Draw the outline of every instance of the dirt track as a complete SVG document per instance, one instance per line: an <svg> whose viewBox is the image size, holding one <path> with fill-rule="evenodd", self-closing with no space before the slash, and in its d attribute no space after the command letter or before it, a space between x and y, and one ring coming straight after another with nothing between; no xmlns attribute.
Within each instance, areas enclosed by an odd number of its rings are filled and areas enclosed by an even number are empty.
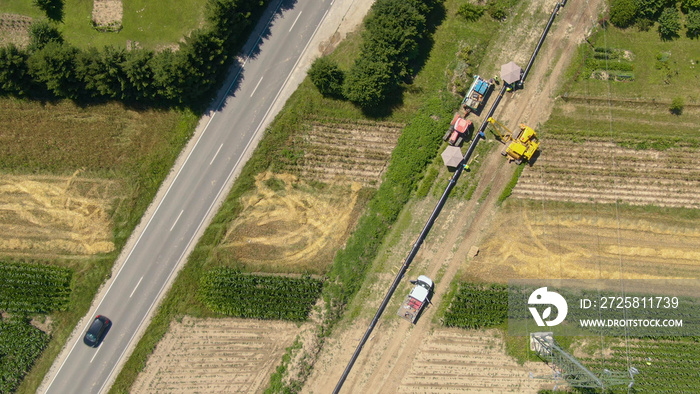
<svg viewBox="0 0 700 394"><path fill-rule="evenodd" d="M494 152L485 159L480 170L481 176L474 196L481 196L487 189L492 191L481 204L474 197L470 202L452 200L448 202L407 275L411 278L423 273L436 279L436 291L432 302L439 306L447 287L464 261L471 246L478 245L492 221L497 196L508 181L514 168L506 165L498 153ZM531 124L543 123L548 117L553 105L553 93L558 80L575 50L595 21L603 1L595 0L589 2L571 1L560 13L522 90L504 99L495 116L511 126L522 121ZM395 297L356 363L343 388L343 392L365 392L380 393L410 390L412 365L426 362L430 352L415 351L428 341L430 333L440 334L445 329L431 327L430 320L434 314L434 308L428 310L415 327L394 316L400 297ZM428 198L403 209L412 214L413 222L405 236L383 257L392 268L379 268L385 273L377 275L373 288L378 290L361 291L355 299L365 307L351 306L361 309L360 315L347 328L339 328L333 337L329 339L304 390L313 393L324 393L332 391L395 273L435 204L435 199ZM540 13L534 11L519 28L507 28L487 58L496 59L494 66L513 60L520 62L526 61L546 22L542 15L553 9L554 1L534 1L529 10L543 9ZM454 386L450 390L471 391L505 391L507 386L491 387L495 379L481 380L483 386L477 387L466 381ZM530 378L523 368L518 392L533 392L537 388L526 385ZM421 391L439 391L440 383L436 381L432 385L422 386ZM405 284L396 291L402 295L409 289ZM484 337L484 352L489 348ZM460 347L455 345L454 351L460 351ZM489 70L481 70L487 76Z"/></svg>

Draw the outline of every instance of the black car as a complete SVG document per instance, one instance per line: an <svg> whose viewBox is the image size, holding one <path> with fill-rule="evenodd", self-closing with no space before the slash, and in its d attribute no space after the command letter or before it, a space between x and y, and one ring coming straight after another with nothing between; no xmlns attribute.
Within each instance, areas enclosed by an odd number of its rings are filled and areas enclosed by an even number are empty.
<svg viewBox="0 0 700 394"><path fill-rule="evenodd" d="M105 316L98 315L95 319L85 335L84 339L84 343L92 347L97 347L102 339L103 336L107 328L111 325L111 321Z"/></svg>

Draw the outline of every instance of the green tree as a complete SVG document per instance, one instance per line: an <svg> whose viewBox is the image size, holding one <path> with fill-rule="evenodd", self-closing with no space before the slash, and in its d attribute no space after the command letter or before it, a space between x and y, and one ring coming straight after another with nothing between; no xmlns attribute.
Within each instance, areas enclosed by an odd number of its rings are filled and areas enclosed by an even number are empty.
<svg viewBox="0 0 700 394"><path fill-rule="evenodd" d="M685 24L687 31L686 35L690 38L697 38L700 34L700 10L691 10L686 16Z"/></svg>
<svg viewBox="0 0 700 394"><path fill-rule="evenodd" d="M335 62L326 57L318 57L312 64L309 70L308 74L312 82L324 96L337 97L342 96L342 87L345 76L343 72Z"/></svg>
<svg viewBox="0 0 700 394"><path fill-rule="evenodd" d="M476 21L485 13L485 8L482 6L470 3L465 3L458 8L457 13L468 21Z"/></svg>
<svg viewBox="0 0 700 394"><path fill-rule="evenodd" d="M224 48L224 41L211 31L195 30L187 39L185 43L180 45L180 49L176 55L182 58L177 64L178 68L176 73L180 79L184 95L182 99L197 101L211 92L222 74L227 57Z"/></svg>
<svg viewBox="0 0 700 394"><path fill-rule="evenodd" d="M50 19L56 21L62 21L63 17L63 0L33 0L34 5L40 9L45 12L46 16Z"/></svg>
<svg viewBox="0 0 700 394"><path fill-rule="evenodd" d="M43 84L49 92L58 97L62 97L74 99L78 97L81 85L77 75L75 60L79 51L75 48L65 43L61 44L54 42L50 42L38 51L30 55L28 62L29 74L38 82Z"/></svg>
<svg viewBox="0 0 700 394"><path fill-rule="evenodd" d="M674 97L671 104L669 110L672 114L677 115L681 115L683 111L685 103L683 97Z"/></svg>
<svg viewBox="0 0 700 394"><path fill-rule="evenodd" d="M385 61L377 60L368 57L360 56L346 76L344 87L344 94L347 99L363 108L367 109L380 106L386 101L388 95L394 87L390 63Z"/></svg>
<svg viewBox="0 0 700 394"><path fill-rule="evenodd" d="M638 17L649 18L647 19L656 20L664 6L668 3L668 0L636 0L636 9L638 13Z"/></svg>
<svg viewBox="0 0 700 394"><path fill-rule="evenodd" d="M27 77L28 70L26 62L27 58L27 54L13 44L0 47L0 94L13 94L22 95L26 93L28 86L30 82Z"/></svg>
<svg viewBox="0 0 700 394"><path fill-rule="evenodd" d="M30 30L30 42L28 48L29 52L33 52L41 49L48 44L53 42L54 43L62 44L64 40L59 30L54 26L45 21L39 21L32 24Z"/></svg>
<svg viewBox="0 0 700 394"><path fill-rule="evenodd" d="M700 10L700 0L681 0L681 9L684 13L688 13L693 10Z"/></svg>
<svg viewBox="0 0 700 394"><path fill-rule="evenodd" d="M658 20L659 24L658 30L660 35L662 39L671 39L678 36L678 32L681 30L680 16L677 8L669 7L664 9L662 13Z"/></svg>
<svg viewBox="0 0 700 394"><path fill-rule="evenodd" d="M621 28L625 28L629 26L634 22L637 15L637 5L635 0L613 0L610 5L610 22L614 25Z"/></svg>
<svg viewBox="0 0 700 394"><path fill-rule="evenodd" d="M136 50L128 53L127 59L123 64L123 68L126 79L128 81L126 89L124 93L126 99L132 101L141 101L148 100L154 97L155 93L155 88L153 83L154 77L154 73L151 64L154 54L152 51L144 50Z"/></svg>

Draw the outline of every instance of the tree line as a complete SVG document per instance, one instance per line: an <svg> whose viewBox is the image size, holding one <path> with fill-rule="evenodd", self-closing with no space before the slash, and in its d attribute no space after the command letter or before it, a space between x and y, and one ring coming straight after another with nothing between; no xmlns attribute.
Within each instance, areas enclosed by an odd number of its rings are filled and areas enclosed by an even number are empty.
<svg viewBox="0 0 700 394"><path fill-rule="evenodd" d="M210 96L224 77L232 61L232 50L237 50L244 41L246 31L267 2L266 0L208 0L205 13L207 22L204 28L195 30L181 43L176 51L168 49L159 52L143 49L128 50L112 47L80 49L65 41L56 27L45 21L36 22L30 30L30 43L25 50L12 44L0 48L0 94L41 98L65 98L84 101L101 100L118 100L130 103L159 106L197 105Z"/></svg>
<svg viewBox="0 0 700 394"><path fill-rule="evenodd" d="M623 28L634 26L643 31L649 30L655 22L659 22L658 29L660 37L665 40L669 40L678 37L682 27L681 19L684 19L686 30L686 35L691 38L697 38L700 34L700 0L680 0L680 11L676 0L611 0L610 6L609 19L613 25ZM685 17L681 18L681 11Z"/></svg>
<svg viewBox="0 0 700 394"><path fill-rule="evenodd" d="M365 20L360 53L353 65L347 72L341 70L337 63L325 57L317 59L312 65L309 71L310 79L323 95L347 99L365 109L375 108L386 104L394 94L398 93L401 83L413 74L411 65L418 57L429 33L427 17L442 0L377 0L372 7L368 16Z"/></svg>

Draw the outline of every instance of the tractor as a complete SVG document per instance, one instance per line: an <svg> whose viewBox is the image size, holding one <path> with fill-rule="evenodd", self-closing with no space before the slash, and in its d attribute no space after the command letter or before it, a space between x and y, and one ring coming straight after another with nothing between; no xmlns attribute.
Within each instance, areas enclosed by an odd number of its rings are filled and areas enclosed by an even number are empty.
<svg viewBox="0 0 700 394"><path fill-rule="evenodd" d="M467 134L473 129L473 125L471 121L466 119L457 112L450 124L450 126L443 138L443 140L448 142L449 145L454 146L461 146L462 142L467 138Z"/></svg>

